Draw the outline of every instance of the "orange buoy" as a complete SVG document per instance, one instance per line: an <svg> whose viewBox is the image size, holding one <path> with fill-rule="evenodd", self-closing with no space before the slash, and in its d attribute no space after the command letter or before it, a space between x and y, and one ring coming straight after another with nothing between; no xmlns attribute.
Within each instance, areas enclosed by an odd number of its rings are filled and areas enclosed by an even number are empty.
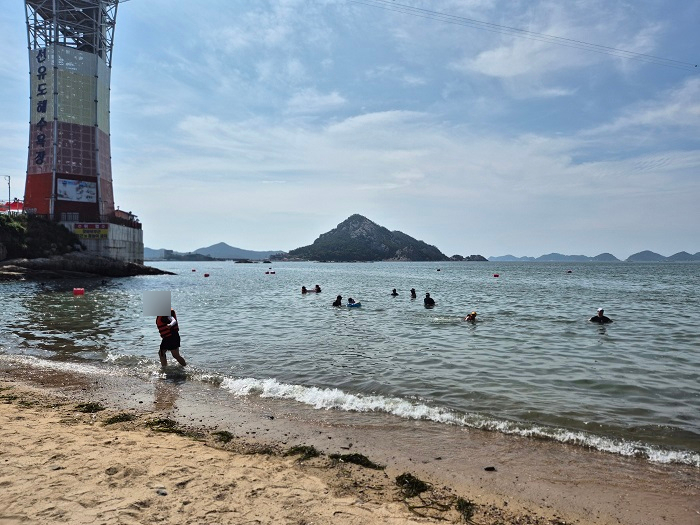
<svg viewBox="0 0 700 525"><path fill-rule="evenodd" d="M84 288L74 288L73 291L73 295L76 296L80 296L84 295L85 291Z"/></svg>
<svg viewBox="0 0 700 525"><path fill-rule="evenodd" d="M205 272L204 277L208 277L211 275L207 273L206 274Z"/></svg>

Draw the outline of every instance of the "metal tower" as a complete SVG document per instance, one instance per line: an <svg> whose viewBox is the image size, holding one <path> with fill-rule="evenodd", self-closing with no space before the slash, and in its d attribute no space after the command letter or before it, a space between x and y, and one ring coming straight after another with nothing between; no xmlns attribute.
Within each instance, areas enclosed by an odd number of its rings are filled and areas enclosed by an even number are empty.
<svg viewBox="0 0 700 525"><path fill-rule="evenodd" d="M88 222L109 222L114 215L110 143L110 77L114 30L119 0L25 0L25 7L30 68L30 131L25 200L25 210L61 221Z"/></svg>

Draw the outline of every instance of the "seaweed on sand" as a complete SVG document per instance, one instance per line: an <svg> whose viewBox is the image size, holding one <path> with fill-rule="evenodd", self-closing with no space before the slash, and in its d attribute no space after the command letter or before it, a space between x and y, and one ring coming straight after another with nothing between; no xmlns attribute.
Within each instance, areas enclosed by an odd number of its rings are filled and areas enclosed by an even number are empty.
<svg viewBox="0 0 700 525"><path fill-rule="evenodd" d="M228 443L233 440L234 436L231 432L223 430L219 430L221 431L216 431L212 432L212 434L217 440L218 441L224 443Z"/></svg>
<svg viewBox="0 0 700 525"><path fill-rule="evenodd" d="M409 473L405 473L396 477L396 483L405 498L412 498L428 490L429 486L428 484Z"/></svg>
<svg viewBox="0 0 700 525"><path fill-rule="evenodd" d="M138 418L133 414L127 413L120 413L107 418L104 422L105 425L109 425L124 422L128 422L134 420Z"/></svg>
<svg viewBox="0 0 700 525"><path fill-rule="evenodd" d="M105 410L105 407L99 403L95 402L91 402L89 403L85 403L77 405L76 408L79 412L88 413L94 413Z"/></svg>
<svg viewBox="0 0 700 525"><path fill-rule="evenodd" d="M470 500L458 497L455 505L455 509L459 512L462 518L465 522L469 522L473 516L476 508L476 504Z"/></svg>
<svg viewBox="0 0 700 525"><path fill-rule="evenodd" d="M304 461L313 458L318 457L322 454L314 447L309 445L298 445L290 448L284 455L287 456L300 455L299 461Z"/></svg>
<svg viewBox="0 0 700 525"><path fill-rule="evenodd" d="M351 463L359 465L368 468L376 470L384 470L385 466L380 465L375 463L370 460L365 456L357 453L351 454L330 454L330 459L340 462Z"/></svg>
<svg viewBox="0 0 700 525"><path fill-rule="evenodd" d="M156 432L171 433L180 434L181 436L185 432L179 427L177 422L168 418L156 418L146 422L146 426L147 426L152 430Z"/></svg>

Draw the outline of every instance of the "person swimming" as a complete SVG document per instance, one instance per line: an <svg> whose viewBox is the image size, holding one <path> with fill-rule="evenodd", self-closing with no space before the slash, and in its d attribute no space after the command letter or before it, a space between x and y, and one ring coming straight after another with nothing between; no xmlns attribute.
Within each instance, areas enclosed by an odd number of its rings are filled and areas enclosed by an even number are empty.
<svg viewBox="0 0 700 525"><path fill-rule="evenodd" d="M424 299L424 305L426 308L430 308L435 306L436 304L433 298L431 298L429 293L426 293L426 295Z"/></svg>
<svg viewBox="0 0 700 525"><path fill-rule="evenodd" d="M393 289L390 295L395 297L399 295L396 289Z"/></svg>
<svg viewBox="0 0 700 525"><path fill-rule="evenodd" d="M321 288L317 283L314 288L314 290L316 293L320 293L321 292Z"/></svg>
<svg viewBox="0 0 700 525"><path fill-rule="evenodd" d="M302 286L301 289L301 293L303 294L307 294L308 292L307 288L304 286Z"/></svg>
<svg viewBox="0 0 700 525"><path fill-rule="evenodd" d="M332 306L337 307L343 306L342 305L342 296L340 295L338 295L336 299L332 304Z"/></svg>
<svg viewBox="0 0 700 525"><path fill-rule="evenodd" d="M604 309L602 308L598 308L597 313L597 315L590 318L589 321L592 322L602 324L612 323L613 321L611 319L604 315Z"/></svg>
<svg viewBox="0 0 700 525"><path fill-rule="evenodd" d="M467 315L464 319L464 321L476 321L477 312L476 311L472 311L471 313Z"/></svg>

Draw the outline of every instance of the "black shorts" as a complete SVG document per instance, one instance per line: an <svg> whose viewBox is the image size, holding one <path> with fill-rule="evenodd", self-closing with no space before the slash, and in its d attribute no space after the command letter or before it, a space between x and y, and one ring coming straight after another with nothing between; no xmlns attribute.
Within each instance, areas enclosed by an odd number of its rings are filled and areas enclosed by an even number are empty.
<svg viewBox="0 0 700 525"><path fill-rule="evenodd" d="M168 337L162 339L160 347L160 350L169 350L178 349L180 346L180 338L179 334L175 334Z"/></svg>

